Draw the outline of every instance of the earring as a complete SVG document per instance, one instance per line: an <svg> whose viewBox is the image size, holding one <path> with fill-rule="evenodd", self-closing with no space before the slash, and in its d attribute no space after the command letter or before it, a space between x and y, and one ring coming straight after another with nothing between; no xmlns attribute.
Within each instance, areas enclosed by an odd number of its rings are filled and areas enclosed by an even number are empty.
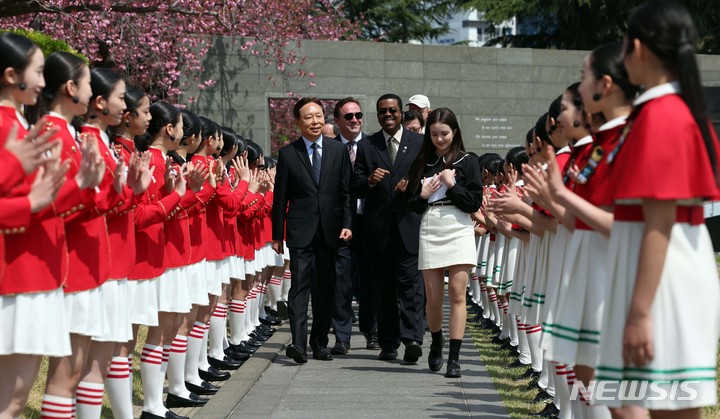
<svg viewBox="0 0 720 419"><path fill-rule="evenodd" d="M598 102L601 98L602 96L600 94L596 93L592 96L593 101Z"/></svg>
<svg viewBox="0 0 720 419"><path fill-rule="evenodd" d="M129 128L131 125L129 122L125 122L125 127Z"/></svg>
<svg viewBox="0 0 720 419"><path fill-rule="evenodd" d="M105 116L109 115L109 111L107 109L103 109L102 112L103 115Z"/></svg>

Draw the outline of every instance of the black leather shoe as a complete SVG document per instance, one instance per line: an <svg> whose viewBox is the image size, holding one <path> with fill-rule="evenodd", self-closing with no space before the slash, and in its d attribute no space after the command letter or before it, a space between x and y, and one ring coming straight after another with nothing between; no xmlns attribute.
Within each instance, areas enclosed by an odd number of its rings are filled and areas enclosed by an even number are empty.
<svg viewBox="0 0 720 419"><path fill-rule="evenodd" d="M197 407L203 406L207 403L209 399L200 397L195 394L191 392L188 399L184 398L168 393L166 399L165 404L167 408Z"/></svg>
<svg viewBox="0 0 720 419"><path fill-rule="evenodd" d="M398 350L390 348L392 349L382 349L380 353L378 358L381 360L389 361L396 360L397 358L397 351Z"/></svg>
<svg viewBox="0 0 720 419"><path fill-rule="evenodd" d="M265 318L260 318L260 322L263 324L271 326L277 326L282 324L282 321L278 320L277 317L271 314L267 314Z"/></svg>
<svg viewBox="0 0 720 419"><path fill-rule="evenodd" d="M212 366L220 370L237 370L244 363L241 361L236 361L226 356L224 356L222 360L216 359L208 356L208 363Z"/></svg>
<svg viewBox="0 0 720 419"><path fill-rule="evenodd" d="M527 368L531 370L532 371L531 367L530 369L530 364L525 364L521 363L519 359L517 359L511 363L507 365L507 368ZM525 378L527 377L522 377Z"/></svg>
<svg viewBox="0 0 720 419"><path fill-rule="evenodd" d="M230 379L230 373L225 371L221 371L211 365L208 371L203 371L202 369L198 369L199 375L202 380L207 381L224 381Z"/></svg>
<svg viewBox="0 0 720 419"><path fill-rule="evenodd" d="M262 346L262 342L260 342L251 337L246 341L244 342L248 343L246 344L256 349Z"/></svg>
<svg viewBox="0 0 720 419"><path fill-rule="evenodd" d="M530 368L520 377L523 379L528 379L539 378L540 374L540 372L535 371Z"/></svg>
<svg viewBox="0 0 720 419"><path fill-rule="evenodd" d="M461 377L461 373L460 366L458 362L454 360L449 360L447 365L447 369L445 375L445 377L450 378L459 378Z"/></svg>
<svg viewBox="0 0 720 419"><path fill-rule="evenodd" d="M496 336L491 339L492 344L493 343L499 345L501 345L508 340L510 339L508 338L502 339L498 336Z"/></svg>
<svg viewBox="0 0 720 419"><path fill-rule="evenodd" d="M422 354L422 349L420 343L415 341L410 341L405 344L405 350L403 360L409 363L416 363Z"/></svg>
<svg viewBox="0 0 720 419"><path fill-rule="evenodd" d="M291 345L286 348L286 356L293 359L295 363L302 364L307 363L307 357L306 352L296 345Z"/></svg>
<svg viewBox="0 0 720 419"><path fill-rule="evenodd" d="M186 381L185 386L187 390L195 394L200 395L212 395L216 394L219 388L213 385L206 381L202 381L201 385L196 385L192 383Z"/></svg>
<svg viewBox="0 0 720 419"><path fill-rule="evenodd" d="M241 352L233 348L232 344L231 346L230 346L224 350L225 355L233 360L240 362L245 362L251 356L247 353Z"/></svg>
<svg viewBox="0 0 720 419"><path fill-rule="evenodd" d="M330 354L335 355L346 355L350 350L350 344L347 342L342 342L338 341L333 347L330 351Z"/></svg>
<svg viewBox="0 0 720 419"><path fill-rule="evenodd" d="M366 340L366 349L371 350L376 350L380 349L380 346L378 341L378 337L376 333L367 333L365 334Z"/></svg>
<svg viewBox="0 0 720 419"><path fill-rule="evenodd" d="M548 403L544 409L540 412L532 415L530 416L532 417L554 418L557 417L559 413L559 409L553 404L555 403Z"/></svg>
<svg viewBox="0 0 720 419"><path fill-rule="evenodd" d="M237 353L252 354L256 352L258 347L256 346L251 345L246 341L244 341L237 345L230 344L230 349L231 347L233 351Z"/></svg>
<svg viewBox="0 0 720 419"><path fill-rule="evenodd" d="M164 416L156 415L143 411L141 414L140 419L189 419L188 417L175 414L175 413L169 410L167 410Z"/></svg>
<svg viewBox="0 0 720 419"><path fill-rule="evenodd" d="M261 331L263 334L270 335L270 336L277 331L277 329L267 325L263 324L261 324L257 329Z"/></svg>
<svg viewBox="0 0 720 419"><path fill-rule="evenodd" d="M259 342L263 343L269 339L269 336L266 336L261 333L257 332L258 331L253 331L250 335L251 338L254 339Z"/></svg>
<svg viewBox="0 0 720 419"><path fill-rule="evenodd" d="M313 359L324 361L329 361L333 360L333 358L329 350L325 347L321 348L320 348L313 350Z"/></svg>
<svg viewBox="0 0 720 419"><path fill-rule="evenodd" d="M544 390L541 390L536 396L533 400L533 403L549 403L553 401L553 396L548 393Z"/></svg>
<svg viewBox="0 0 720 419"><path fill-rule="evenodd" d="M500 349L506 350L512 354L517 353L517 346L512 346L511 342L510 340L506 340L501 346L500 344Z"/></svg>
<svg viewBox="0 0 720 419"><path fill-rule="evenodd" d="M440 370L443 366L444 362L442 355L442 350L444 346L444 337L441 337L440 342L431 342L430 349L428 357L428 365L430 370L435 372Z"/></svg>

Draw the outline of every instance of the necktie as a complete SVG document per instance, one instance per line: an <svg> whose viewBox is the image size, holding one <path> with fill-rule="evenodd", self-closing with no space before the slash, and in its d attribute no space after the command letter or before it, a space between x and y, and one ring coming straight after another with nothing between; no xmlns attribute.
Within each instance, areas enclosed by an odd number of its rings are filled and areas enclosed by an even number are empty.
<svg viewBox="0 0 720 419"><path fill-rule="evenodd" d="M394 165L398 149L398 145L397 141L394 137L390 137L388 141L388 152L390 156L391 160L391 163Z"/></svg>
<svg viewBox="0 0 720 419"><path fill-rule="evenodd" d="M321 156L319 152L319 148L317 143L313 143L311 147L312 147L313 151L312 162L314 175L316 183L319 185L320 181L321 163Z"/></svg>
<svg viewBox="0 0 720 419"><path fill-rule="evenodd" d="M349 141L347 144L349 156L352 166L354 167L355 162L356 158L356 153L354 147L355 141Z"/></svg>

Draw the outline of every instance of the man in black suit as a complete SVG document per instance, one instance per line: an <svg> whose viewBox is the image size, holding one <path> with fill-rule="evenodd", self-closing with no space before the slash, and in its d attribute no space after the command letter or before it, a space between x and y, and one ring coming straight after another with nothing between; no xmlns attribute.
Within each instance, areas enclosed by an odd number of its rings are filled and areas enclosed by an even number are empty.
<svg viewBox="0 0 720 419"><path fill-rule="evenodd" d="M322 103L316 98L301 98L293 108L294 122L301 132L302 137L279 150L272 214L273 250L282 255L284 236L290 251L290 266L292 281L288 299L289 319L293 341L286 351L286 355L298 363L307 363L307 316L308 302L311 292L313 322L310 334L310 345L313 351L313 358L321 360L333 360L327 346L332 314L332 300L335 277L335 263L339 241L351 239L350 186L351 172L348 154L342 144L322 136L324 117Z"/></svg>
<svg viewBox="0 0 720 419"><path fill-rule="evenodd" d="M349 351L353 317L352 300L354 294L359 301L359 330L366 335L366 349L379 349L377 337L377 312L369 270L369 262L365 247L363 206L365 201L361 199L353 199L351 205L353 236L351 241L340 245L338 253L336 286L334 295L333 326L337 344L330 350L332 355L344 355ZM354 167L359 143L366 140L368 136L362 133L363 115L359 102L350 96L338 101L334 109L334 119L340 133L336 138L346 147L350 160L350 164Z"/></svg>
<svg viewBox="0 0 720 419"><path fill-rule="evenodd" d="M424 286L422 276L418 268L418 246L421 215L407 210L406 205L408 197L404 192L408 171L421 149L423 136L402 129L402 99L395 94L386 94L379 98L376 105L378 118L382 130L374 134L360 144L354 169L353 194L365 198L364 217L370 257L372 262L375 291L378 298L378 335L381 351L379 358L383 360L393 360L397 358L397 349L402 341L405 345L405 354L403 359L407 362L416 362L422 354Z"/></svg>

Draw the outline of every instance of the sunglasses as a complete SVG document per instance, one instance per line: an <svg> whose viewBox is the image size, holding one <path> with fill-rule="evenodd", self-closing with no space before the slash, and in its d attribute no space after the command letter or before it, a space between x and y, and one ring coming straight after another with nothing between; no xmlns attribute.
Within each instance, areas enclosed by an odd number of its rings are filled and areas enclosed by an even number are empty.
<svg viewBox="0 0 720 419"><path fill-rule="evenodd" d="M350 121L354 118L353 117L357 119L357 120L361 120L363 117L363 113L361 112L358 112L354 113L347 113L343 115L344 119L348 121Z"/></svg>
<svg viewBox="0 0 720 419"><path fill-rule="evenodd" d="M393 115L395 115L398 111L398 109L394 108L384 109L380 108L382 109L378 109L377 112L379 115L383 115L387 113L388 112Z"/></svg>

